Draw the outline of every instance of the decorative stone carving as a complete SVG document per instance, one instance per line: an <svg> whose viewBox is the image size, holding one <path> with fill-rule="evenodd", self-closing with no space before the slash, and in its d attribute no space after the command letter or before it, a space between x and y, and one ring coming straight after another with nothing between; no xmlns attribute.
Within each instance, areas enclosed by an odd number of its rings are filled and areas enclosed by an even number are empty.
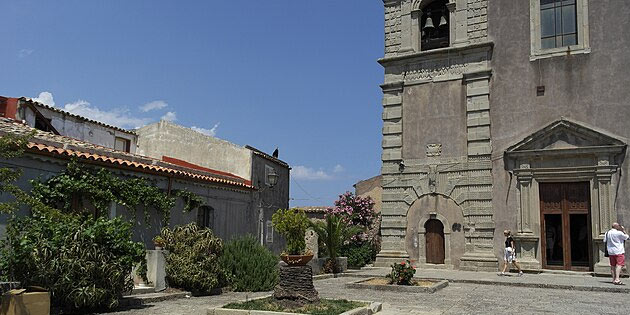
<svg viewBox="0 0 630 315"><path fill-rule="evenodd" d="M442 152L442 144L428 144L426 147L426 155L427 157L431 157L440 156Z"/></svg>
<svg viewBox="0 0 630 315"><path fill-rule="evenodd" d="M273 297L276 299L289 300L302 304L311 303L319 301L318 293L314 288L312 276L312 270L310 266L288 266L281 263L279 271L279 281L274 291Z"/></svg>
<svg viewBox="0 0 630 315"><path fill-rule="evenodd" d="M409 65L409 67L405 74L406 81L432 79L436 77L449 75L452 76L460 76L465 72L466 64L461 61L463 60L445 59L447 60L439 60Z"/></svg>

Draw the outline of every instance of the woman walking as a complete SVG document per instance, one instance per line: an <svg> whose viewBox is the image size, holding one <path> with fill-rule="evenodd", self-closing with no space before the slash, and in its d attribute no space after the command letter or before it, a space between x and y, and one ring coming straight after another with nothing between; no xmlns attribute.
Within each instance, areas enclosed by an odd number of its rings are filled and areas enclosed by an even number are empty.
<svg viewBox="0 0 630 315"><path fill-rule="evenodd" d="M513 239L511 235L511 230L504 230L504 235L506 238L505 243L504 264L502 272L498 275L502 276L506 275L506 272L510 263L512 263L518 270L518 276L521 276L523 273L519 264L516 259L515 252L515 244Z"/></svg>

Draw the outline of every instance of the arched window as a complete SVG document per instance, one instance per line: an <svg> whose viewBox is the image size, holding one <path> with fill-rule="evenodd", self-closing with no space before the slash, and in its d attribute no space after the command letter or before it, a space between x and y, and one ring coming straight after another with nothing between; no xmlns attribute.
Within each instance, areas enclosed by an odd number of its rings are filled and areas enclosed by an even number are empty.
<svg viewBox="0 0 630 315"><path fill-rule="evenodd" d="M213 223L214 225L214 209L211 207L207 206L203 206L198 209L197 220L197 224L198 226L207 228L212 229L214 228Z"/></svg>
<svg viewBox="0 0 630 315"><path fill-rule="evenodd" d="M425 6L421 11L420 25L421 41L421 50L424 51L438 48L449 47L450 43L450 13L447 7L448 0L436 0Z"/></svg>

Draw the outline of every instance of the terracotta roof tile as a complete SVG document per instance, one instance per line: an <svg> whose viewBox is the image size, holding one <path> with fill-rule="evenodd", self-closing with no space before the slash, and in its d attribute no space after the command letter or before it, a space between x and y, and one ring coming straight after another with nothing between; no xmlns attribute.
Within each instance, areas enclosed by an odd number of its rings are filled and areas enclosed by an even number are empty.
<svg viewBox="0 0 630 315"><path fill-rule="evenodd" d="M75 139L38 130L14 120L5 118L0 118L0 136L9 133L19 135L27 135L34 130L35 134L28 145L28 150L35 153L57 155L65 157L75 157L87 160L119 166L135 168L160 174L175 176L213 183L238 187L244 189L253 189L255 188L244 180L237 180L225 176L221 176L177 165L140 155L115 150L105 147L85 142Z"/></svg>

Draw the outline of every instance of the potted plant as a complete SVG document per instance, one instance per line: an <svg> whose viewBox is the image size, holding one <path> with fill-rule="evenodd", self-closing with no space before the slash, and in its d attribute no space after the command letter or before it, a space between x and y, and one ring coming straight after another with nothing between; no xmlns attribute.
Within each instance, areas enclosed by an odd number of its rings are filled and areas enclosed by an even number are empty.
<svg viewBox="0 0 630 315"><path fill-rule="evenodd" d="M160 236L162 235L158 235L153 238L153 242L156 250L162 250L165 244L165 240Z"/></svg>
<svg viewBox="0 0 630 315"><path fill-rule="evenodd" d="M326 246L326 250L328 258L324 267L325 272L339 273L339 268L337 258L342 245L358 233L364 231L361 227L353 225L345 220L340 216L332 214L327 214L324 221L311 222L310 224L314 231L318 234L319 238Z"/></svg>
<svg viewBox="0 0 630 315"><path fill-rule="evenodd" d="M308 227L308 219L303 211L294 209L279 209L272 215L272 222L274 229L284 237L286 241L286 252L281 253L281 259L289 265L304 265L312 259L313 255L314 254L305 252L306 245L305 238L305 234Z"/></svg>

